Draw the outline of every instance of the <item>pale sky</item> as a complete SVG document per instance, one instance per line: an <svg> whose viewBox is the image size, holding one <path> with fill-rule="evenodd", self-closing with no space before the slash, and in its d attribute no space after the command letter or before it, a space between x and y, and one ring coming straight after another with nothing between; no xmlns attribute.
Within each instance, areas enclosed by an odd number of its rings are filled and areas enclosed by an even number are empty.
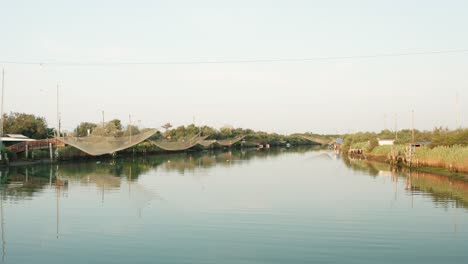
<svg viewBox="0 0 468 264"><path fill-rule="evenodd" d="M118 118L127 124L129 113L145 127L159 127L166 122L177 125L198 124L218 127L228 125L282 133L304 132L341 133L359 130L379 130L393 127L396 113L398 129L411 127L411 110L415 111L416 128L431 129L436 126L456 127L457 122L466 128L468 123L468 52L423 55L288 62L132 65L88 65L113 62L148 63L280 59L292 59L442 51L449 50L468 50L468 1L292 1L257 1L253 0L219 1L94 1L90 0L70 1L57 0L25 1L0 0L0 66L5 68L5 111L26 112L46 117L50 126L56 126L56 84L60 84L60 106L63 128L71 130L81 121L100 122L102 109L106 119ZM81 63L85 65L53 65L46 62ZM5 62L45 62L43 66L36 64L13 64ZM458 108L455 100L459 93Z"/></svg>

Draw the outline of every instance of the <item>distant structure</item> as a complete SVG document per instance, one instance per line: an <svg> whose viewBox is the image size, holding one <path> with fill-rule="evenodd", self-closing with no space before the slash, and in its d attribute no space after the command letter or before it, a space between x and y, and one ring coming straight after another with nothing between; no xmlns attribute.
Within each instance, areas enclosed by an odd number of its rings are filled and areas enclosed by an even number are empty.
<svg viewBox="0 0 468 264"><path fill-rule="evenodd" d="M414 150L421 147L426 146L431 144L431 141L422 141L418 142L410 143L408 145L414 153Z"/></svg>
<svg viewBox="0 0 468 264"><path fill-rule="evenodd" d="M35 141L35 140L21 134L5 134L2 138L1 136L1 141L3 142L5 146L10 146L19 143L26 142Z"/></svg>
<svg viewBox="0 0 468 264"><path fill-rule="evenodd" d="M343 143L343 138L337 138L332 144L334 150L338 152L341 150L341 147Z"/></svg>
<svg viewBox="0 0 468 264"><path fill-rule="evenodd" d="M393 139L378 139L378 145L381 146L390 145L394 145L395 140Z"/></svg>

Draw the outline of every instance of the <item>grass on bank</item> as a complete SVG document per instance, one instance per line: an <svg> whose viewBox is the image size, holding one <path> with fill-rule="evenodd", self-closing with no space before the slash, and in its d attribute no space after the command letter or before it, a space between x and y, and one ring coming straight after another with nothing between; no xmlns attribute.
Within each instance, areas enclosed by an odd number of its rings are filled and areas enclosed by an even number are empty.
<svg viewBox="0 0 468 264"><path fill-rule="evenodd" d="M454 171L468 171L468 146L455 145L453 146L439 146L432 148L428 146L417 148L413 157L413 161L417 161L420 166L442 167ZM363 149L366 155L376 157L388 157L394 150L401 155L405 155L406 147L405 145L395 145L391 146L387 145L383 146L377 146L369 150L368 146L369 142L359 142L351 145L351 148L359 148Z"/></svg>

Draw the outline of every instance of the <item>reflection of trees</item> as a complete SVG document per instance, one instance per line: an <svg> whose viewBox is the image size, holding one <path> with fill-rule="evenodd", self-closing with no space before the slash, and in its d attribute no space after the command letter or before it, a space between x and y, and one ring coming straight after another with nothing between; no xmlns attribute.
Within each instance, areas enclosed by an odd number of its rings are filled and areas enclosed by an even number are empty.
<svg viewBox="0 0 468 264"><path fill-rule="evenodd" d="M261 150L253 149L239 149L209 150L193 152L161 154L135 157L119 158L111 160L81 162L68 162L58 165L37 165L29 167L13 167L8 170L2 172L1 184L4 194L9 199L24 199L32 196L47 186L56 184L56 175L60 175L60 181L68 180L86 185L92 184L101 189L111 189L120 188L122 177L131 182L135 181L143 174L150 170L159 168L168 171L176 171L181 174L199 169L208 169L215 166L221 166L225 167L242 165L253 159L262 159L271 157L275 157L284 153L304 153L315 148L307 147L293 148L274 148Z"/></svg>
<svg viewBox="0 0 468 264"><path fill-rule="evenodd" d="M407 185L405 189L410 192L419 192L430 195L434 203L440 206L447 207L449 206L449 202L455 202L456 206L461 207L468 208L468 182L451 178L444 176L401 168L393 168L388 164L364 160L355 160L343 159L345 164L350 168L356 170L368 172L371 176L384 175L388 175L392 177L405 177L407 180ZM400 171L397 173L394 171Z"/></svg>
<svg viewBox="0 0 468 264"><path fill-rule="evenodd" d="M420 172L411 172L411 180L413 188L422 192L431 194L434 203L442 206L447 207L449 201L455 201L457 207L461 206L468 209L468 182L459 180L450 179L449 177L436 175L428 173Z"/></svg>
<svg viewBox="0 0 468 264"><path fill-rule="evenodd" d="M343 161L346 166L351 169L355 170L364 171L368 173L370 175L375 177L379 175L379 170L375 168L373 164L365 160L357 159L351 159L347 156L343 156Z"/></svg>
<svg viewBox="0 0 468 264"><path fill-rule="evenodd" d="M7 170L1 171L2 175L1 182L1 186L2 192L6 199L11 200L15 200L28 199L28 197L32 197L35 193L42 190L42 188L50 183L50 176L52 172L48 167L16 167L14 168L8 168Z"/></svg>

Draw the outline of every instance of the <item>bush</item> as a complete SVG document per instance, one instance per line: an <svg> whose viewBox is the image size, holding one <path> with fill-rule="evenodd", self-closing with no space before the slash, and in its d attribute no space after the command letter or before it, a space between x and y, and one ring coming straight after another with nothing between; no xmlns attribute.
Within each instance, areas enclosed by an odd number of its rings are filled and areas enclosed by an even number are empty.
<svg viewBox="0 0 468 264"><path fill-rule="evenodd" d="M379 146L379 143L377 139L376 138L372 138L371 140L370 138L369 144L367 146L367 151L370 152L376 147Z"/></svg>
<svg viewBox="0 0 468 264"><path fill-rule="evenodd" d="M14 153L9 149L4 146L3 146L1 147L0 148L0 152L2 156L2 161L4 161L5 156L8 157L9 160L15 160L16 158L16 154Z"/></svg>
<svg viewBox="0 0 468 264"><path fill-rule="evenodd" d="M369 153L371 153L378 156L387 156L392 153L392 149L401 154L404 153L405 153L405 145L385 145L381 146L377 146Z"/></svg>

